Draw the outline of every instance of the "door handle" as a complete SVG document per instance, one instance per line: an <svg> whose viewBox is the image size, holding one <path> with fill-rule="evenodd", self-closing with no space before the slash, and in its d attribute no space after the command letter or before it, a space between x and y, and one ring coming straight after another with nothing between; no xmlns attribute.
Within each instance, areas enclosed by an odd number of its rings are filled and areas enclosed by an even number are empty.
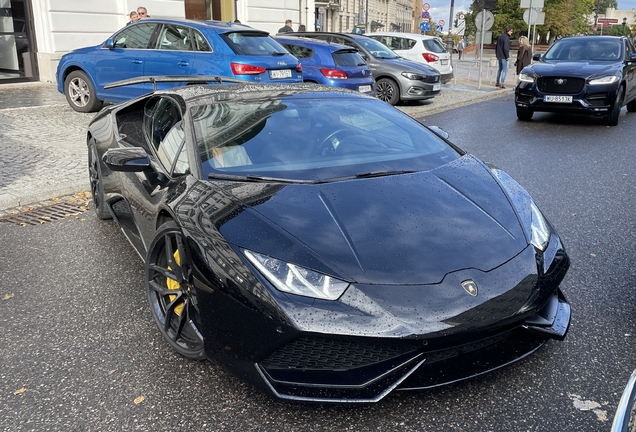
<svg viewBox="0 0 636 432"><path fill-rule="evenodd" d="M189 62L185 61L181 61L177 64L180 66L184 67L189 66Z"/></svg>
<svg viewBox="0 0 636 432"><path fill-rule="evenodd" d="M131 62L134 64L142 64L143 62L143 61L139 59L135 59Z"/></svg>

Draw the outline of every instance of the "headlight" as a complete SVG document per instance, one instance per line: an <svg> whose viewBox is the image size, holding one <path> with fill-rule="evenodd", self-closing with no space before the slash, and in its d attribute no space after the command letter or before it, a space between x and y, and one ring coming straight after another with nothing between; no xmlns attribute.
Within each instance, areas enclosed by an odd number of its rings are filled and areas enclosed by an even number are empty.
<svg viewBox="0 0 636 432"><path fill-rule="evenodd" d="M611 84L616 82L620 79L617 76L613 75L611 76L607 76L590 80L589 83L591 85L598 85Z"/></svg>
<svg viewBox="0 0 636 432"><path fill-rule="evenodd" d="M520 73L518 79L519 77L519 81L524 82L533 83L535 80L534 76L529 74L524 73Z"/></svg>
<svg viewBox="0 0 636 432"><path fill-rule="evenodd" d="M528 193L522 186L506 173L496 168L491 167L491 170L517 210L525 232L529 242L539 251L544 251L549 243L551 233L550 226L545 218Z"/></svg>
<svg viewBox="0 0 636 432"><path fill-rule="evenodd" d="M255 267L279 290L288 293L309 297L330 300L337 300L345 291L350 284L334 278L294 264L289 263L264 255L255 252L244 250L244 254Z"/></svg>
<svg viewBox="0 0 636 432"><path fill-rule="evenodd" d="M406 72L402 72L401 75L409 79L414 80L422 80L426 78L424 76L419 74Z"/></svg>

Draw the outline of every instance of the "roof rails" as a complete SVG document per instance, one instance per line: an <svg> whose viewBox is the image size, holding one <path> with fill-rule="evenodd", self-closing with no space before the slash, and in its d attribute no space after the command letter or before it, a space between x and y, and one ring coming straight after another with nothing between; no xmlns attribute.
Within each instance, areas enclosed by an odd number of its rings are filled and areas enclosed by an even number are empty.
<svg viewBox="0 0 636 432"><path fill-rule="evenodd" d="M153 83L153 92L156 91L156 83L173 82L183 82L191 84L200 84L213 82L219 84L230 83L245 84L246 81L234 78L219 76L198 76L159 76L155 77L151 76L142 76L118 81L105 85L103 89L108 89L130 85L148 83Z"/></svg>

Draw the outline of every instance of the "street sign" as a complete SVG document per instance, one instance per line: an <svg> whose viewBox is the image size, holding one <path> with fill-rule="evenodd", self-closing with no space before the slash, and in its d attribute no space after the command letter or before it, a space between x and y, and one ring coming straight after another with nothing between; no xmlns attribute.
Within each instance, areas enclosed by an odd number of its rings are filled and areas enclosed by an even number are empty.
<svg viewBox="0 0 636 432"><path fill-rule="evenodd" d="M436 30L438 33L442 33L443 31L443 26L438 25L436 28Z"/></svg>
<svg viewBox="0 0 636 432"><path fill-rule="evenodd" d="M464 36L465 32L465 21L463 20L458 21L458 24L455 30L455 34L459 35L460 36Z"/></svg>
<svg viewBox="0 0 636 432"><path fill-rule="evenodd" d="M422 18L428 18L426 19L430 18L430 13L427 11L426 11L422 13Z"/></svg>
<svg viewBox="0 0 636 432"><path fill-rule="evenodd" d="M485 11L484 31L489 31L494 23L494 15L489 11ZM482 20L482 15L484 11L480 11L477 15L475 19L475 24L477 28L477 30L481 30Z"/></svg>
<svg viewBox="0 0 636 432"><path fill-rule="evenodd" d="M430 8L430 4L426 3L423 3L422 7L422 11L425 12L429 10Z"/></svg>
<svg viewBox="0 0 636 432"><path fill-rule="evenodd" d="M439 20L438 23L439 26L443 27L445 25L445 21L443 20Z"/></svg>
<svg viewBox="0 0 636 432"><path fill-rule="evenodd" d="M538 11L534 9L528 9L523 13L523 18L526 23L530 25L544 25L545 21L545 13Z"/></svg>
<svg viewBox="0 0 636 432"><path fill-rule="evenodd" d="M460 14L459 16L459 20L463 20L465 19L465 15L464 14Z"/></svg>
<svg viewBox="0 0 636 432"><path fill-rule="evenodd" d="M543 8L544 6L544 0L520 0L520 9L539 8Z"/></svg>
<svg viewBox="0 0 636 432"><path fill-rule="evenodd" d="M321 14L324 14L326 10L325 8L321 6L321 7L318 8L318 12Z"/></svg>

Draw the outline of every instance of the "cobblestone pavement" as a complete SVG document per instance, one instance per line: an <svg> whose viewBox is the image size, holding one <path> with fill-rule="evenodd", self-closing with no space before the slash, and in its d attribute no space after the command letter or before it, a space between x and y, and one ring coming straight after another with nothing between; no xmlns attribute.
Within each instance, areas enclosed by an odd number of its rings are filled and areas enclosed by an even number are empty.
<svg viewBox="0 0 636 432"><path fill-rule="evenodd" d="M94 114L77 113L69 107L63 95L58 93L55 85L48 83L0 84L0 215L56 197L71 195L77 192L89 190L85 136L87 126ZM457 79L444 86L440 95L431 100L409 103L397 107L414 118L509 93L510 89L500 90L489 84L484 84L481 89L477 89L476 76L467 81L467 69L460 63L457 68Z"/></svg>

